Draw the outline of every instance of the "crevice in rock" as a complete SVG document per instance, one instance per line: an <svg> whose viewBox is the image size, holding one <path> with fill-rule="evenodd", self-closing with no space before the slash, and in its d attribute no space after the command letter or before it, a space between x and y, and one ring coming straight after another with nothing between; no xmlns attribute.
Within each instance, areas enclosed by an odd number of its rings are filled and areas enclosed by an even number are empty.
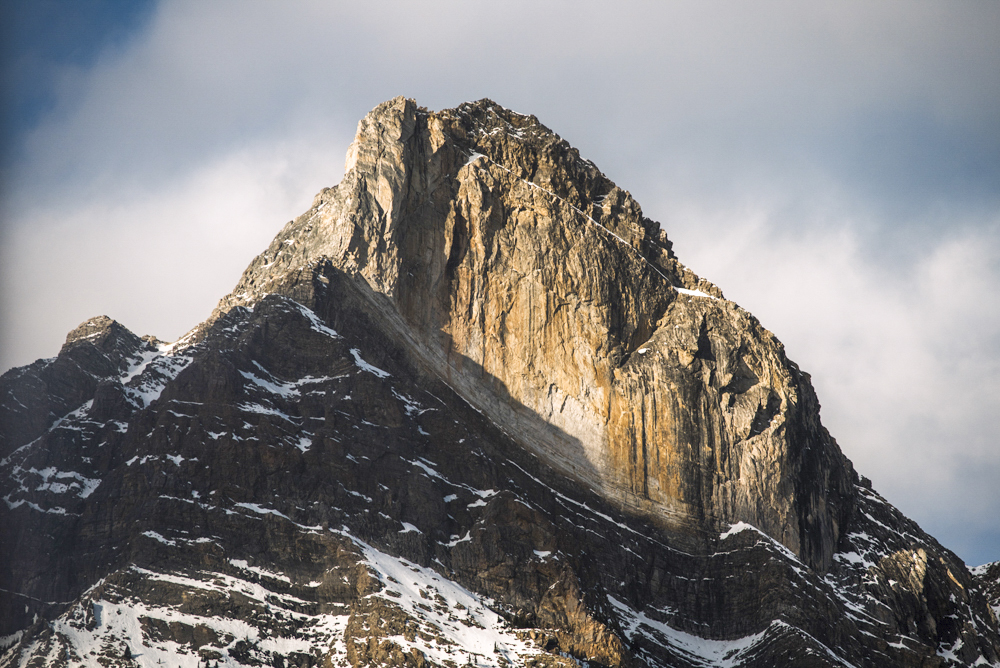
<svg viewBox="0 0 1000 668"><path fill-rule="evenodd" d="M768 427L780 409L781 399L776 393L769 391L767 401L763 404L759 404L752 422L748 438L752 438L764 432Z"/></svg>

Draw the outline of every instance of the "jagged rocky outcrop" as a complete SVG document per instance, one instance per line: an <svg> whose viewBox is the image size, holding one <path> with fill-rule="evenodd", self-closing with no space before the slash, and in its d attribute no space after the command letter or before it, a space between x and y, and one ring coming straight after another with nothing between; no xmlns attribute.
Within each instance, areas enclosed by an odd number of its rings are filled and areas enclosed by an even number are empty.
<svg viewBox="0 0 1000 668"><path fill-rule="evenodd" d="M28 442L44 433L54 422L94 397L100 384L118 377L127 370L131 358L150 345L107 316L98 316L83 323L68 334L64 346L56 358L38 361L31 365L11 370L0 377L0 456L8 455L13 448Z"/></svg>
<svg viewBox="0 0 1000 668"><path fill-rule="evenodd" d="M678 262L665 235L632 198L537 120L483 101L433 113L401 97L376 107L359 125L341 184L321 191L310 210L284 227L206 322L174 345L137 337L107 318L95 318L71 333L60 355L0 377L0 485L3 541L1 665L205 665L440 665L871 666L1000 665L1000 634L984 581L869 488L823 427L809 377L785 357L781 343L754 318Z"/></svg>
<svg viewBox="0 0 1000 668"><path fill-rule="evenodd" d="M995 615L1000 616L1000 561L994 562L975 567L971 571L978 585L984 592Z"/></svg>

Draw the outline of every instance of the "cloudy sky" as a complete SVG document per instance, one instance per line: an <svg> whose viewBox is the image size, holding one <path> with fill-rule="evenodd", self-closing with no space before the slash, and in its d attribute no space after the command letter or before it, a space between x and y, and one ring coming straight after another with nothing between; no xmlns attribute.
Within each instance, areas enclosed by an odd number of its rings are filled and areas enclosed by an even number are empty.
<svg viewBox="0 0 1000 668"><path fill-rule="evenodd" d="M856 466L884 495L972 565L1000 559L1000 39L1000 2L615 2L201 2L0 0L4 33L0 267L0 370L56 354L67 331L91 315L108 314L136 332L173 340L204 318L281 226L308 206L315 191L338 182L357 121L379 102L402 93L435 110L484 97L540 118L633 195L668 232L681 259L759 317L812 377L823 405L823 420Z"/></svg>

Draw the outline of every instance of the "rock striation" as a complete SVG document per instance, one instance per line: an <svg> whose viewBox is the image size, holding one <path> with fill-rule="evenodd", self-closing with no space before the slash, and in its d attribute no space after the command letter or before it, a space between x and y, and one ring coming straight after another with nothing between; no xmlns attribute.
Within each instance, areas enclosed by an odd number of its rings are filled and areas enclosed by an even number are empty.
<svg viewBox="0 0 1000 668"><path fill-rule="evenodd" d="M283 228L204 323L174 345L135 336L105 316L73 330L59 355L0 376L0 559L0 666L63 665L303 665L485 666L927 666L1000 664L994 589L872 490L823 427L809 377L785 356L782 344L753 317L677 261L667 237L630 196L539 121L485 100L434 113L399 97L377 107L360 122L341 183L318 194L309 210Z"/></svg>

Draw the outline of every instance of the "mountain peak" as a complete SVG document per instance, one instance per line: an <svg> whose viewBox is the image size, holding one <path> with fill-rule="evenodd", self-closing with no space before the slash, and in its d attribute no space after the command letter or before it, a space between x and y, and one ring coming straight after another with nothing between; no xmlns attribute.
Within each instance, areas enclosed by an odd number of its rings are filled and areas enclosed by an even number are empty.
<svg viewBox="0 0 1000 668"><path fill-rule="evenodd" d="M824 427L809 377L786 357L781 343L754 318L680 263L666 235L629 195L538 120L482 100L436 113L399 97L378 106L359 123L342 182L319 193L309 210L279 231L205 323L171 346L138 337L103 315L73 330L58 356L0 376L0 637L0 666L144 663L252 665L554 667L1000 665L1000 633L988 596L996 597L996 565L974 573L861 481Z"/></svg>
<svg viewBox="0 0 1000 668"><path fill-rule="evenodd" d="M322 191L309 211L287 225L247 269L234 291L220 302L217 315L277 291L323 314L332 273L348 275L410 345L410 354L551 465L626 508L673 527L697 543L738 521L751 522L820 570L827 569L853 499L853 471L819 422L818 405L806 376L785 359L782 345L749 314L725 299L718 288L681 265L660 225L644 216L638 203L541 122L484 100L437 112L422 112L415 101L399 97L379 105L359 123L342 183ZM704 396L722 412L653 398L664 391L692 397ZM801 478L827 480L822 489L802 490Z"/></svg>
<svg viewBox="0 0 1000 668"><path fill-rule="evenodd" d="M64 345L68 345L84 339L112 336L127 332L131 334L126 328L116 321L105 315L102 315L90 318L79 325L68 333Z"/></svg>

